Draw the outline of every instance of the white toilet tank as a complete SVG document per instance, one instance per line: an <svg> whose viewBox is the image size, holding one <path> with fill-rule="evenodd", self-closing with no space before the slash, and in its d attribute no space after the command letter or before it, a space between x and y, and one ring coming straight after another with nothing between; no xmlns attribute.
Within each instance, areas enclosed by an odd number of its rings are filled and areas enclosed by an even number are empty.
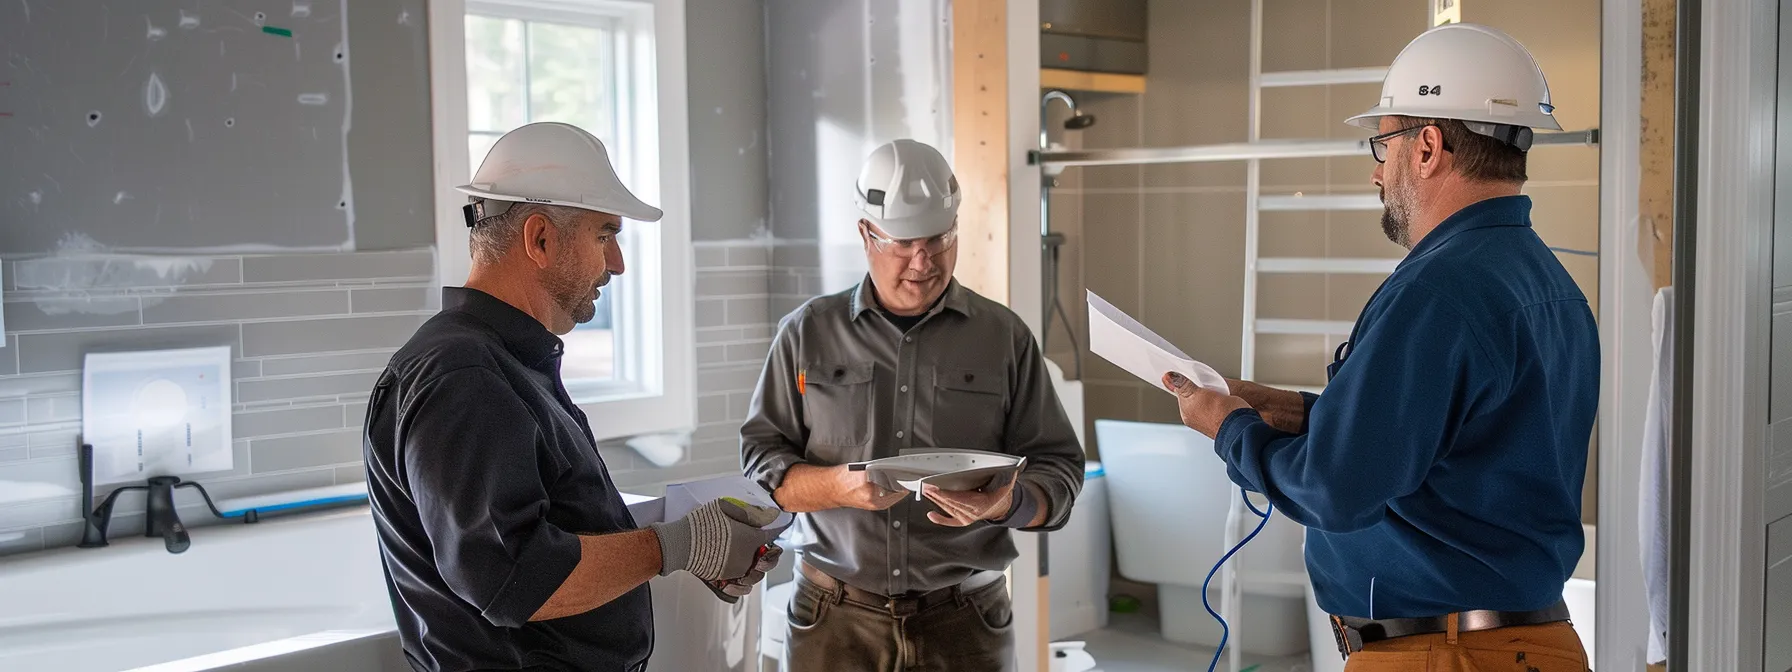
<svg viewBox="0 0 1792 672"><path fill-rule="evenodd" d="M1227 476L1225 464L1214 454L1213 441L1182 425L1132 422L1101 419L1094 423L1108 482L1108 497L1120 574L1128 579L1159 584L1163 636L1170 640L1210 647L1218 646L1221 630L1201 604L1201 585L1209 570L1225 551L1224 525L1229 507L1240 495ZM1277 656L1297 654L1308 648L1302 543L1305 528L1276 513L1267 527L1233 559L1243 579L1242 623L1231 623L1231 643L1250 653ZM1207 596L1218 610L1221 580L1216 574ZM1258 520L1246 511L1246 533ZM1279 577L1281 581L1253 581L1252 576Z"/></svg>

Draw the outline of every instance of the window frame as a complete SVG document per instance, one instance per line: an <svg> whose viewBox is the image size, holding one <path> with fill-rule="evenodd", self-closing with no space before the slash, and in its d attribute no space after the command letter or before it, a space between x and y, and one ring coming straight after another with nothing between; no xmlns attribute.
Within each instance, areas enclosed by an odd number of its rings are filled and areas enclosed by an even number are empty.
<svg viewBox="0 0 1792 672"><path fill-rule="evenodd" d="M537 21L591 26L595 15L616 15L615 46L629 67L619 73L618 88L637 92L644 84L653 95L630 95L618 109L617 127L633 129L633 138L617 134L612 158L628 156L635 175L658 175L658 184L629 185L645 201L657 204L665 213L660 223L627 222L632 248L625 277L631 287L628 300L614 302L618 344L632 331L630 358L618 357L614 367L619 376L633 367L640 383L620 386L612 381L568 382L568 391L589 417L595 439L604 440L653 433L687 431L696 426L692 257L690 231L689 140L685 43L685 0L436 0L429 4L430 63L434 157L438 283L447 286L462 284L470 268L467 230L460 211L467 198L452 188L471 181L466 61L465 17L469 11ZM639 151L639 144L657 140L657 152ZM658 314L658 334L654 334L650 317Z"/></svg>

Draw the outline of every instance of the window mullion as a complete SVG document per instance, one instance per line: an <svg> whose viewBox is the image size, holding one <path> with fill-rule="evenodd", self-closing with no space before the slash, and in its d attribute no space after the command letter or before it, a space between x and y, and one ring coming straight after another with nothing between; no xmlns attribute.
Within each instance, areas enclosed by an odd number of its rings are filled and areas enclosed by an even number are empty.
<svg viewBox="0 0 1792 672"><path fill-rule="evenodd" d="M523 32L523 83L522 96L524 108L524 123L530 123L534 122L532 107L532 21L522 20Z"/></svg>

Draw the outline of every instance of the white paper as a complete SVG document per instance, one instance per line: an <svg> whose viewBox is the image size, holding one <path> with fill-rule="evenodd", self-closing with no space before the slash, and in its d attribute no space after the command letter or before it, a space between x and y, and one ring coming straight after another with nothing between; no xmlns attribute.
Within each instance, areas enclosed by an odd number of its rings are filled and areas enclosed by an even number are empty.
<svg viewBox="0 0 1792 672"><path fill-rule="evenodd" d="M758 483L742 476L725 476L710 479L667 485L664 509L664 520L676 520L685 516L692 510L723 497L733 497L753 505L775 509L780 508ZM760 529L780 531L794 522L794 515L783 511L776 520Z"/></svg>
<svg viewBox="0 0 1792 672"><path fill-rule="evenodd" d="M232 430L231 349L227 346L188 349L86 354L83 370L82 440L94 447L94 478L96 485L146 480L149 476L193 474L233 469Z"/></svg>
<svg viewBox="0 0 1792 672"><path fill-rule="evenodd" d="M1087 295L1089 310L1089 338L1091 351L1132 374L1167 392L1173 392L1161 382L1165 373L1176 372L1206 389L1229 394L1229 387L1222 376L1212 368L1190 357L1130 316L1111 305L1090 290Z"/></svg>

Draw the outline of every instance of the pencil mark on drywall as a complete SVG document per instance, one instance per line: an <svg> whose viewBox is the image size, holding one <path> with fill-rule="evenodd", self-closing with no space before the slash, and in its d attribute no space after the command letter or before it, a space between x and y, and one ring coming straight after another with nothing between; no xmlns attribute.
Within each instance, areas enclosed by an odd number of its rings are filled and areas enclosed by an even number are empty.
<svg viewBox="0 0 1792 672"><path fill-rule="evenodd" d="M185 10L179 10L180 18L178 24L180 28L188 30L197 29L200 25L200 16L188 14Z"/></svg>
<svg viewBox="0 0 1792 672"><path fill-rule="evenodd" d="M236 92L238 85L238 80L237 73L233 72L231 76L231 85L230 92Z"/></svg>
<svg viewBox="0 0 1792 672"><path fill-rule="evenodd" d="M147 27L147 39L151 41L158 41L166 37L166 30L154 25L146 15L145 19Z"/></svg>
<svg viewBox="0 0 1792 672"><path fill-rule="evenodd" d="M144 94L144 99L147 112L152 117L160 116L164 110L168 100L168 93L165 85L157 73L152 72L145 85Z"/></svg>
<svg viewBox="0 0 1792 672"><path fill-rule="evenodd" d="M321 106L328 103L328 93L306 93L299 95L297 99L300 104L312 106Z"/></svg>
<svg viewBox="0 0 1792 672"><path fill-rule="evenodd" d="M27 23L31 23L31 9L28 0L20 0Z"/></svg>
<svg viewBox="0 0 1792 672"><path fill-rule="evenodd" d="M189 117L185 122L189 143L194 142L194 130Z"/></svg>
<svg viewBox="0 0 1792 672"><path fill-rule="evenodd" d="M295 54L295 61L299 61L302 60L301 53L301 43L296 40L293 43Z"/></svg>
<svg viewBox="0 0 1792 672"><path fill-rule="evenodd" d="M84 165L84 159L75 151L73 143L69 147L70 154L76 158L77 162Z"/></svg>
<svg viewBox="0 0 1792 672"><path fill-rule="evenodd" d="M55 187L58 193L64 193L58 181L53 177L47 173L43 173L43 176L52 183Z"/></svg>
<svg viewBox="0 0 1792 672"><path fill-rule="evenodd" d="M294 2L292 6L291 13L292 17L300 18L309 17L311 14L311 6L310 2Z"/></svg>
<svg viewBox="0 0 1792 672"><path fill-rule="evenodd" d="M109 41L109 7L102 4L102 41Z"/></svg>
<svg viewBox="0 0 1792 672"><path fill-rule="evenodd" d="M137 57L134 54L127 63L124 69L119 73L118 78L121 79L127 75L133 66Z"/></svg>

